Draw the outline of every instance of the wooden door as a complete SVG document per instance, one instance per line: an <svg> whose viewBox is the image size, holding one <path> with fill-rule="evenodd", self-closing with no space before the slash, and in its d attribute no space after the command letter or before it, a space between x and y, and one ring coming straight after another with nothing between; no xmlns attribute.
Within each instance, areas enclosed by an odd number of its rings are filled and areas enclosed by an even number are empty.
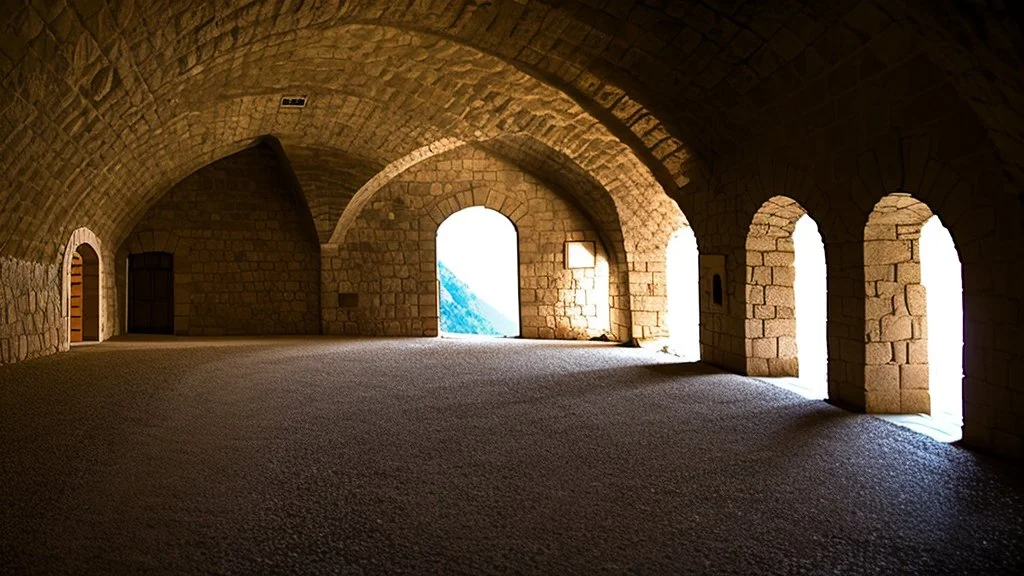
<svg viewBox="0 0 1024 576"><path fill-rule="evenodd" d="M128 331L133 333L172 334L174 330L173 271L173 254L158 252L150 252L130 255L129 260L128 308Z"/></svg>
<svg viewBox="0 0 1024 576"><path fill-rule="evenodd" d="M76 251L72 256L69 303L70 315L70 342L75 343L83 342L83 260L80 254Z"/></svg>

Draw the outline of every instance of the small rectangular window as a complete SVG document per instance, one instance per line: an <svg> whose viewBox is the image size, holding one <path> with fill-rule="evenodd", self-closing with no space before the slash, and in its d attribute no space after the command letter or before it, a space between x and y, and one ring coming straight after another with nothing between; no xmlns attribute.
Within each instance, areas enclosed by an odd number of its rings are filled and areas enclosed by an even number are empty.
<svg viewBox="0 0 1024 576"><path fill-rule="evenodd" d="M359 293L338 293L338 304L339 308L356 308L359 304Z"/></svg>

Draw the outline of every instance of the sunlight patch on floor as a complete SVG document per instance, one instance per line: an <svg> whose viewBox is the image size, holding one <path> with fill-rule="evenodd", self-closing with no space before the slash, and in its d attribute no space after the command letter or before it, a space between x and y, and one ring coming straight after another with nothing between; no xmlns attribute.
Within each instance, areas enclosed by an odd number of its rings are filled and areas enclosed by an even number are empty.
<svg viewBox="0 0 1024 576"><path fill-rule="evenodd" d="M949 443L957 442L962 439L962 428L954 422L937 418L924 414L878 414L873 416L930 437L940 442Z"/></svg>
<svg viewBox="0 0 1024 576"><path fill-rule="evenodd" d="M758 377L753 379L796 393L806 399L815 400L822 400L827 398L827 384L816 380L804 378L790 377Z"/></svg>

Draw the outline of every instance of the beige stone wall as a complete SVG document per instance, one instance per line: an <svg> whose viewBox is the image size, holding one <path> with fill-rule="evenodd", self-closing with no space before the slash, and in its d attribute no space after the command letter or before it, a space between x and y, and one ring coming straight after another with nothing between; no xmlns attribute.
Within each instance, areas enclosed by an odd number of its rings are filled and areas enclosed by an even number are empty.
<svg viewBox="0 0 1024 576"><path fill-rule="evenodd" d="M108 263L113 261L113 256L100 240L86 228L78 228L65 241L59 263L43 264L0 256L0 365L23 361L69 349L70 311L68 305L71 255L81 243L86 242L94 249L98 257L100 290L98 315L99 337L102 342L118 333L116 320L117 310L114 276Z"/></svg>
<svg viewBox="0 0 1024 576"><path fill-rule="evenodd" d="M784 196L776 196L765 202L752 219L746 242L746 340L747 374L754 376L798 376L796 332L795 269L794 265L795 253L792 236L797 220L806 213L798 203Z"/></svg>
<svg viewBox="0 0 1024 576"><path fill-rule="evenodd" d="M744 359L744 340L735 338L736 333L733 325L736 318L730 314L730 304L728 290L730 286L727 267L727 257L723 254L701 252L699 269L700 351L702 361L719 366L733 366L738 362L736 358ZM721 303L716 303L714 299L715 276L719 279L722 299Z"/></svg>
<svg viewBox="0 0 1024 576"><path fill-rule="evenodd" d="M118 252L118 286L124 290L127 254L150 251L166 251L174 254L175 334L195 335L268 334L307 334L320 332L319 250L308 214L284 178L273 150L260 146L236 154L205 167L176 185L138 223ZM124 312L119 316L123 327Z"/></svg>
<svg viewBox="0 0 1024 576"><path fill-rule="evenodd" d="M866 408L869 412L890 413L930 413L926 295L921 280L920 237L922 226L933 215L928 207L908 194L891 194L879 201L869 217L864 234L864 248L866 303L865 315L866 359L865 376Z"/></svg>
<svg viewBox="0 0 1024 576"><path fill-rule="evenodd" d="M661 250L681 219L662 195L663 188L680 201L706 253L725 257L727 304L706 309L702 323L704 358L738 371L747 371L747 231L754 214L772 195L790 195L813 215L823 234L828 262L830 399L861 410L867 406L867 360L864 227L877 200L892 192L912 193L943 219L955 239L964 264L966 441L1006 454L1024 456L1024 345L1021 340L1024 160L1020 143L1024 103L1018 51L1003 48L1018 35L1010 8L993 4L986 9L876 0L842 2L825 10L810 2L714 10L703 3L607 2L582 10L547 2L418 2L396 9L388 2L262 4L253 9L223 11L202 0L182 0L140 9L140 2L11 2L0 59L8 105L0 114L6 136L0 162L0 246L15 295L50 290L45 300L61 299L59 286L45 288L28 269L59 267L67 235L86 224L112 246L121 246L141 217L177 180L269 133L294 153L296 175L307 181L313 216L323 239L351 193L384 166L439 141L537 143L518 163L539 174L553 156L592 178L612 201L619 239L630 253L612 253L612 330L650 339L663 335L664 286ZM5 321L10 340L41 334L37 316ZM300 85L313 96L302 110L282 110L279 99ZM137 248L168 243L144 230L130 241ZM24 312L23 305L4 300L3 309ZM596 205L579 193L576 203Z"/></svg>
<svg viewBox="0 0 1024 576"><path fill-rule="evenodd" d="M506 215L515 225L518 233L521 325L522 337L574 339L599 335L609 331L609 257L593 224L559 194L529 174L474 147L462 147L418 164L402 173L375 193L352 223L340 245L323 247L323 308L325 332L339 334L406 336L435 336L438 329L436 253L436 228L451 214L470 206L485 206ZM567 240L594 240L599 247L599 268L565 270L563 248ZM339 308L337 293L359 293L358 307Z"/></svg>
<svg viewBox="0 0 1024 576"><path fill-rule="evenodd" d="M895 336L895 331L926 329L909 308L878 304L884 311L869 311L869 289L882 300L908 294L907 289L881 279L882 270L866 266L865 240L869 218L879 200L894 192L909 193L941 218L954 240L963 265L964 299L964 437L967 444L1011 456L1024 455L1024 405L1016 402L1024 397L1024 344L1019 326L1024 305L1024 248L1021 203L994 150L979 131L967 121L969 113L948 102L945 109L932 111L933 119L925 122L912 107L889 106L894 125L879 125L870 112L854 113L843 125L856 129L845 143L824 141L824 134L843 129L833 123L809 129L802 139L755 142L710 182L683 190L678 198L701 240L702 253L727 256L729 313L722 315L702 314L702 347L705 359L742 373L748 370L745 352L746 236L738 223L751 222L762 204L779 193L793 198L816 219L825 244L828 284L828 364L830 401L856 410L920 410L927 402L920 357L922 345ZM905 227L896 237L912 254L915 230ZM871 321L880 338L884 320L892 338L887 347L872 339ZM903 271L912 274L912 259ZM916 287L908 291L917 299Z"/></svg>
<svg viewBox="0 0 1024 576"><path fill-rule="evenodd" d="M54 353L67 348L67 331L61 315L61 306L59 298L60 265L44 265L0 256L0 364L8 364Z"/></svg>
<svg viewBox="0 0 1024 576"><path fill-rule="evenodd" d="M965 443L1014 457L1024 456L1024 346L1020 328L1024 306L1024 254L1021 170L1004 155L1006 136L984 128L994 124L1018 125L996 111L1001 105L983 97L965 98L965 92L981 88L964 80L977 74L966 70L951 75L942 69L954 61L925 53L930 43L920 35L935 37L915 16L898 23L871 2L861 2L855 20L845 19L823 26L817 41L778 69L795 83L783 82L785 93L772 94L767 83L756 82L753 88L761 110L734 151L717 158L713 172L704 179L694 178L675 195L700 239L703 254L724 254L728 271L728 314L702 314L704 357L738 372L749 369L745 352L746 228L764 202L779 194L793 198L816 220L825 243L828 290L829 401L858 410L871 409L871 388L890 389L888 406L921 407L925 400L919 379L896 381L891 367L875 370L873 366L899 366L908 376L920 363L903 363L918 355L906 340L870 341L869 315L880 338L883 317L915 326L912 313L887 304L883 312L869 312L868 288L897 297L865 262L865 227L877 202L892 192L908 193L928 206L951 232L963 265L964 299L964 427ZM985 102L981 119L975 108ZM957 50L947 45L946 57Z"/></svg>

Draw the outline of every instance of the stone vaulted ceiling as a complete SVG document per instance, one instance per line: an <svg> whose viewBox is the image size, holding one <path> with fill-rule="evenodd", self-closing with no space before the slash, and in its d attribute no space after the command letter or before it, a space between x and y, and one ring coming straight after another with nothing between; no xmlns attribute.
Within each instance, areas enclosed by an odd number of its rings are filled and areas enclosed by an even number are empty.
<svg viewBox="0 0 1024 576"><path fill-rule="evenodd" d="M271 134L279 140L308 199L322 240L352 195L382 169L414 151L444 139L500 144L508 157L539 173L558 166L587 175L611 196L628 243L643 243L643 230L670 218L666 192L685 184L749 137L781 123L785 99L859 46L861 39L882 33L895 20L936 37L936 53L947 57L949 69L964 76L1013 62L1015 46L997 43L1003 53L971 56L970 42L949 43L937 32L971 25L969 18L942 19L942 7L908 10L915 2L876 3L859 1L628 1L426 0L222 1L42 0L29 3L4 2L1 15L0 76L5 96L0 114L0 253L33 260L53 260L72 229L85 225L118 243L148 206L188 173ZM308 108L280 110L281 95L309 95ZM1001 101L984 104L997 112L1018 93L1007 89ZM568 185L580 204L591 204L582 190ZM995 112L989 126L1006 125L1006 119ZM523 151L508 150L509 143L522 142Z"/></svg>

